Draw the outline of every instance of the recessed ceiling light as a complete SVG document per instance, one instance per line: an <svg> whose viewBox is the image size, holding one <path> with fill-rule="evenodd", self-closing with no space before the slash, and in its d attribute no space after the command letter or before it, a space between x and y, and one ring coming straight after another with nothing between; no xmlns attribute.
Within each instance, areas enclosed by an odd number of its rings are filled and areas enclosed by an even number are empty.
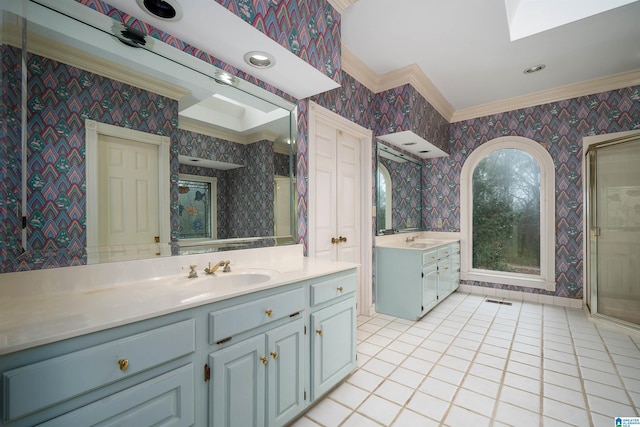
<svg viewBox="0 0 640 427"><path fill-rule="evenodd" d="M418 143L416 142L408 142L401 144L405 146L410 146L415 145Z"/></svg>
<svg viewBox="0 0 640 427"><path fill-rule="evenodd" d="M182 9L176 0L136 0L136 2L141 9L156 18L168 21L179 21L182 17Z"/></svg>
<svg viewBox="0 0 640 427"><path fill-rule="evenodd" d="M530 74L538 72L542 70L546 67L544 64L539 64L525 69L523 72L525 74Z"/></svg>
<svg viewBox="0 0 640 427"><path fill-rule="evenodd" d="M265 52L259 51L252 51L244 54L244 59L246 63L256 68L266 69L275 66L275 58L270 54Z"/></svg>

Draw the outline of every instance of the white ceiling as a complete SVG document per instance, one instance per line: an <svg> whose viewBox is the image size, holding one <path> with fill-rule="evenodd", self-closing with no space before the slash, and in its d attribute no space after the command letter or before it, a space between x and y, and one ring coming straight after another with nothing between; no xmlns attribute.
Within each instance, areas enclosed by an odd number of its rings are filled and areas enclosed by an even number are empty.
<svg viewBox="0 0 640 427"><path fill-rule="evenodd" d="M578 83L640 69L640 1L626 5L511 42L504 0L359 0L342 12L342 44L376 73L380 75L414 64L418 66L455 110L462 110ZM547 67L541 72L527 75L523 74L524 68L543 63Z"/></svg>

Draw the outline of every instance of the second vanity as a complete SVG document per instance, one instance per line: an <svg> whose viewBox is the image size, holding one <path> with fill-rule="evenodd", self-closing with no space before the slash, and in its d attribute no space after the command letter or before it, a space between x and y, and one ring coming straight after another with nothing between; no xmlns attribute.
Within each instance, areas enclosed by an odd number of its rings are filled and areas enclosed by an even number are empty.
<svg viewBox="0 0 640 427"><path fill-rule="evenodd" d="M355 352L357 265L302 258L302 250L298 245L288 248L272 248L193 256L188 262L200 264L197 278L188 279L188 265L172 275L153 273L154 277L121 284L114 276L110 286L96 284L105 265L72 269L75 281L64 286L66 269L56 269L57 283L38 283L32 280L24 284L30 291L1 283L0 324L1 426L43 425L48 426L91 425L145 425L280 426L290 422L357 368ZM231 260L231 273L203 274L202 267L222 256ZM140 268L171 269L176 260L168 257L161 268L147 260L138 263ZM117 269L129 268L137 263L109 264L118 276ZM131 277L144 274L134 269Z"/></svg>
<svg viewBox="0 0 640 427"><path fill-rule="evenodd" d="M454 235L422 232L394 235L376 239L375 258L376 267L375 300L376 312L415 321L419 319L457 289L459 284L460 256L460 240Z"/></svg>

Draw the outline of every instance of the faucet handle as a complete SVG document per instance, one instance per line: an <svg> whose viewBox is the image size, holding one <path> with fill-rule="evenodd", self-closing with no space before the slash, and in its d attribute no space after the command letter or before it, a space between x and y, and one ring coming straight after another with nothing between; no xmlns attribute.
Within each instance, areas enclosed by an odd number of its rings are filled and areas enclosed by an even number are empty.
<svg viewBox="0 0 640 427"><path fill-rule="evenodd" d="M232 261L228 260L225 260L227 261L221 261L220 264L222 266L224 266L223 271L224 273L231 272L230 262Z"/></svg>
<svg viewBox="0 0 640 427"><path fill-rule="evenodd" d="M189 266L190 270L188 277L189 278L197 278L197 270L196 272L197 265L194 264Z"/></svg>

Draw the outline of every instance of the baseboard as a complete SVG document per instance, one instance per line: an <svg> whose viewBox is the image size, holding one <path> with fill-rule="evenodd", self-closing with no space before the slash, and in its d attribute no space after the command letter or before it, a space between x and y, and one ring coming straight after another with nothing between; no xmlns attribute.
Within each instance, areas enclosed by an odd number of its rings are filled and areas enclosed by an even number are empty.
<svg viewBox="0 0 640 427"><path fill-rule="evenodd" d="M568 298L518 291L512 291L508 290L462 284L460 284L458 291L461 292L501 298L517 301L533 302L579 309L583 308L583 299L578 299Z"/></svg>

